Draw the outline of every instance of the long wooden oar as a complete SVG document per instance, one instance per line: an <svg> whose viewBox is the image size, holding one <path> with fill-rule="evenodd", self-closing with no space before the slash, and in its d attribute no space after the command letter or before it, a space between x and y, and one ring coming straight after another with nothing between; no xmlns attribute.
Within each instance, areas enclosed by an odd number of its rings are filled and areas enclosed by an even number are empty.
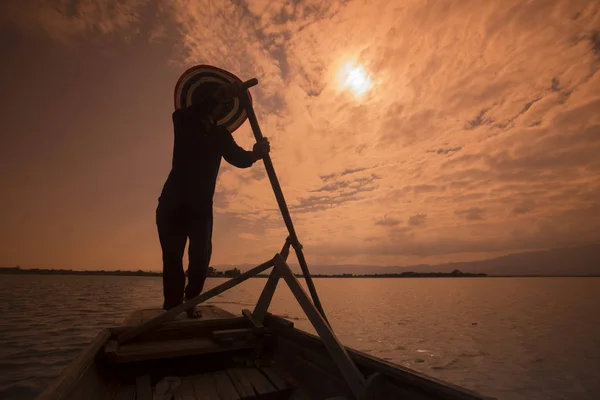
<svg viewBox="0 0 600 400"><path fill-rule="evenodd" d="M298 240L288 208L274 169L272 161L268 153L263 159L264 165L272 187L284 221L289 233L289 237L296 254L314 304L324 320L328 323L313 282L300 244ZM263 137L255 112L249 98L247 90L242 90L240 96L241 103L245 109L255 138L258 143L264 138ZM254 78L243 83L241 88L247 89L258 84L258 80Z"/></svg>

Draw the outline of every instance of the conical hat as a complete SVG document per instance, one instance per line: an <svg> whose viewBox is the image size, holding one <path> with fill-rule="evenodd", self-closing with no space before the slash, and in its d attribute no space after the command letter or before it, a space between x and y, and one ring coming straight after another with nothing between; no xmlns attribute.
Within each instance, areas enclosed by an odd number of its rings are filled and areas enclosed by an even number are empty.
<svg viewBox="0 0 600 400"><path fill-rule="evenodd" d="M175 87L174 97L175 109L185 108L191 105L194 100L210 95L217 89L220 84L236 82L242 83L241 79L232 73L216 67L208 65L197 65L186 70L179 79ZM224 110L217 120L217 124L224 126L232 133L243 124L248 117L238 98L235 98L225 104ZM251 102L252 101L249 91L248 93Z"/></svg>

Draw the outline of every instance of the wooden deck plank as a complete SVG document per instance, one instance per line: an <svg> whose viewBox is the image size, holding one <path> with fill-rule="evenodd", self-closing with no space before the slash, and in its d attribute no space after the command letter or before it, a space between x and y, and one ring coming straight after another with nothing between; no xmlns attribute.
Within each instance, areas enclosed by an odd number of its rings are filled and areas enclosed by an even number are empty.
<svg viewBox="0 0 600 400"><path fill-rule="evenodd" d="M139 336L134 342L161 340L177 340L186 338L201 337L209 337L212 331L217 330L244 328L248 328L248 322L246 318L242 316L235 316L230 318L210 319L205 319L199 318L195 319L177 320L166 323L154 329ZM113 337L119 336L122 333L133 327L131 326L120 326L109 329Z"/></svg>
<svg viewBox="0 0 600 400"><path fill-rule="evenodd" d="M107 384L107 387L105 395L105 400L114 400L118 388L118 384L117 382L113 380L109 380Z"/></svg>
<svg viewBox="0 0 600 400"><path fill-rule="evenodd" d="M114 400L134 400L135 398L135 389L134 385L130 384L123 384L125 385L120 385L117 390Z"/></svg>
<svg viewBox="0 0 600 400"><path fill-rule="evenodd" d="M200 374L192 377L192 381L197 400L221 400L219 395L216 389L214 378L211 374Z"/></svg>
<svg viewBox="0 0 600 400"><path fill-rule="evenodd" d="M269 367L262 367L261 371L278 390L285 390L291 387L282 377L277 374L277 373L273 368Z"/></svg>
<svg viewBox="0 0 600 400"><path fill-rule="evenodd" d="M217 340L220 340L228 338L237 339L244 339L254 335L253 329L243 328L238 329L234 329L216 330L212 332L212 337Z"/></svg>
<svg viewBox="0 0 600 400"><path fill-rule="evenodd" d="M136 377L136 400L152 400L153 398L151 383L150 376L146 375Z"/></svg>
<svg viewBox="0 0 600 400"><path fill-rule="evenodd" d="M213 375L215 382L216 388L221 400L239 400L240 396L238 392L229 377L226 371L216 371Z"/></svg>
<svg viewBox="0 0 600 400"><path fill-rule="evenodd" d="M178 315L173 321L185 321L189 320L193 321L206 320L213 320L226 319L235 317L235 315L214 305L204 304L196 306L196 308L202 310L202 317L198 319L191 319L184 313ZM148 321L165 311L159 308L153 308L151 309L144 309L133 312L125 321L122 325L136 325Z"/></svg>
<svg viewBox="0 0 600 400"><path fill-rule="evenodd" d="M309 393L305 390L301 388L295 388L288 398L288 400L312 400L312 398Z"/></svg>
<svg viewBox="0 0 600 400"><path fill-rule="evenodd" d="M255 347L252 342L237 342L227 347L220 346L219 344L208 338L197 338L191 339L149 342L136 342L121 346L116 354L110 361L115 362L130 362L161 358L168 358L182 356L205 354L221 352L240 349L247 349Z"/></svg>
<svg viewBox="0 0 600 400"><path fill-rule="evenodd" d="M307 392L302 389L296 388L291 394L289 398L289 400L311 400L310 396Z"/></svg>
<svg viewBox="0 0 600 400"><path fill-rule="evenodd" d="M279 377L280 377L289 385L293 387L298 387L299 385L298 381L284 369L279 366L278 367L276 363L275 366L271 367Z"/></svg>
<svg viewBox="0 0 600 400"><path fill-rule="evenodd" d="M250 382L244 375L237 372L237 368L227 369L227 372L232 382L236 388L242 399L243 398L250 398L255 397L255 392Z"/></svg>
<svg viewBox="0 0 600 400"><path fill-rule="evenodd" d="M187 377L185 377L181 379L181 385L180 389L181 395L181 400L197 400L193 382L191 378ZM140 399L135 399L138 400Z"/></svg>
<svg viewBox="0 0 600 400"><path fill-rule="evenodd" d="M257 369L253 368L240 368L236 370L247 379L251 384L256 392L261 395L272 393L278 391L274 385L270 383L268 379L260 373Z"/></svg>

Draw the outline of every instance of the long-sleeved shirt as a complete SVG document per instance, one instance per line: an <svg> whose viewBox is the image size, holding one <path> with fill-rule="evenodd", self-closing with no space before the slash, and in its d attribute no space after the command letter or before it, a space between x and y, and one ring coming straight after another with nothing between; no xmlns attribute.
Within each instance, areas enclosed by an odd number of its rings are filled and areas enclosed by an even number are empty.
<svg viewBox="0 0 600 400"><path fill-rule="evenodd" d="M239 147L228 130L215 124L208 125L203 121L207 109L206 104L199 103L189 107L177 110L173 113L174 141L172 168L163 188L159 200L160 204L181 205L209 210L212 206L217 177L222 157L230 164L239 168L247 168L253 165L256 160L254 154Z"/></svg>

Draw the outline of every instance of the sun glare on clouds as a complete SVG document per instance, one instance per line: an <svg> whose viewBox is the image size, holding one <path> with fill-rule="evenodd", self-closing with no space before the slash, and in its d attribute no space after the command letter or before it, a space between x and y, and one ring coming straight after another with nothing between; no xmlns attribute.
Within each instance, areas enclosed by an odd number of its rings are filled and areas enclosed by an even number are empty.
<svg viewBox="0 0 600 400"><path fill-rule="evenodd" d="M372 85L372 81L362 66L349 62L342 67L338 75L338 81L341 88L350 91L358 97L362 97L365 93L371 89Z"/></svg>

